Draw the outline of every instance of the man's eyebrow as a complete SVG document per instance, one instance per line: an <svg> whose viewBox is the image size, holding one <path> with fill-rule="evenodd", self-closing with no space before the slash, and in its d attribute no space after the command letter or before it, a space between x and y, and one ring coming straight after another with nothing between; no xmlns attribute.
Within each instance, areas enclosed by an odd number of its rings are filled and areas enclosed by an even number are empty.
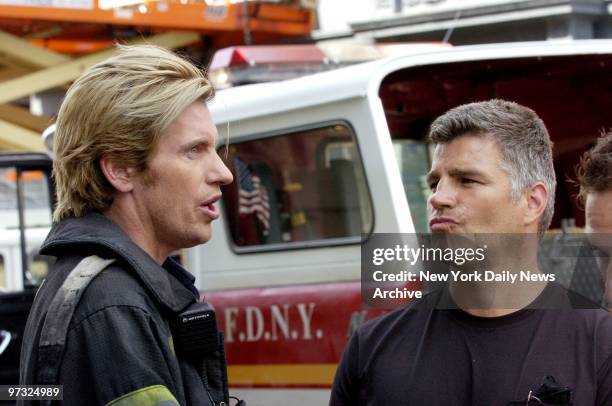
<svg viewBox="0 0 612 406"><path fill-rule="evenodd" d="M488 179L485 173L481 171L473 169L464 169L454 168L448 171L451 177L458 178L481 178ZM440 177L437 171L430 171L426 176L426 180L428 184L429 184Z"/></svg>
<svg viewBox="0 0 612 406"><path fill-rule="evenodd" d="M213 145L216 140L214 136L211 134L206 133L208 134L203 136L199 136L196 138L194 138L186 142L181 145L182 148L188 148L199 145Z"/></svg>
<svg viewBox="0 0 612 406"><path fill-rule="evenodd" d="M451 170L450 169L449 174L454 177L468 178L477 177L479 178L486 177L486 174L481 171L480 171L473 169L462 169L456 168Z"/></svg>

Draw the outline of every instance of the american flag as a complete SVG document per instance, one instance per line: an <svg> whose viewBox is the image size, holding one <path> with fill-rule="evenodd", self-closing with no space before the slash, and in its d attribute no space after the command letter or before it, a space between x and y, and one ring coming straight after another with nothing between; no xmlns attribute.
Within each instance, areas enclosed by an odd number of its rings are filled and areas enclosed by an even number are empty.
<svg viewBox="0 0 612 406"><path fill-rule="evenodd" d="M269 196L266 188L262 186L260 177L258 176L249 169L249 166L238 158L235 158L235 166L238 179L239 195L239 216L255 214L257 219L262 226L263 235L267 236L269 232L270 222L270 215Z"/></svg>

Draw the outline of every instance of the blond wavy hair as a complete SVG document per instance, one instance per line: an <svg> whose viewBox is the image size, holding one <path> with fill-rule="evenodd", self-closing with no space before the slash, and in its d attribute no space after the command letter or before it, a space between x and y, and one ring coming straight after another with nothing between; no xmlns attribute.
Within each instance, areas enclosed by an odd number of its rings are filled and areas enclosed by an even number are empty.
<svg viewBox="0 0 612 406"><path fill-rule="evenodd" d="M116 162L120 162L140 173L146 172L147 162L165 128L188 106L200 98L205 102L214 96L214 90L204 71L168 50L152 45L118 46L118 52L112 57L93 66L74 82L67 92L59 111L53 145L54 160L53 167L58 202L53 215L54 223L70 216L80 217L90 210L103 211L112 205L114 190L101 171L99 161L103 155Z"/></svg>

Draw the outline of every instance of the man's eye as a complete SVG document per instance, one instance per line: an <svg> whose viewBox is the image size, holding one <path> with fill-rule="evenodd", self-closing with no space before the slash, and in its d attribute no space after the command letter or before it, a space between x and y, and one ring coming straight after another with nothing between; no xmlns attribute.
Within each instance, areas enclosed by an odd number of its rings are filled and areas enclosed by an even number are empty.
<svg viewBox="0 0 612 406"><path fill-rule="evenodd" d="M462 181L463 184L468 184L479 183L476 180L467 178L463 178Z"/></svg>
<svg viewBox="0 0 612 406"><path fill-rule="evenodd" d="M430 190L434 191L437 186L438 182L436 181L432 182L429 185Z"/></svg>
<svg viewBox="0 0 612 406"><path fill-rule="evenodd" d="M201 151L201 147L199 146L193 146L195 147L191 147L188 152L190 155L194 155L199 153Z"/></svg>

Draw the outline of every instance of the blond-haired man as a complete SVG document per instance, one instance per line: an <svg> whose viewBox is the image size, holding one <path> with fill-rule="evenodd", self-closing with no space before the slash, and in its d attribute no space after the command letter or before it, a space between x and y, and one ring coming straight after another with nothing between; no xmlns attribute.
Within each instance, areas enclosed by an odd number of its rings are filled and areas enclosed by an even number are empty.
<svg viewBox="0 0 612 406"><path fill-rule="evenodd" d="M176 346L176 322L178 315L195 304L198 296L193 277L168 255L175 251L207 242L211 237L211 223L220 215L215 205L221 195L219 187L232 181L232 175L216 153L217 132L206 105L214 90L202 71L171 52L154 46L120 47L117 54L86 71L70 88L59 111L54 144L54 172L58 201L54 216L54 225L41 250L42 254L56 256L57 261L37 295L26 328L21 360L21 384L52 383L63 384L63 404L70 405L126 404L133 405L213 405L212 389L206 385L200 360L184 357ZM78 294L64 339L53 339L54 328L63 321L53 319L55 302ZM103 270L81 290L71 277L87 258L101 258Z"/></svg>

